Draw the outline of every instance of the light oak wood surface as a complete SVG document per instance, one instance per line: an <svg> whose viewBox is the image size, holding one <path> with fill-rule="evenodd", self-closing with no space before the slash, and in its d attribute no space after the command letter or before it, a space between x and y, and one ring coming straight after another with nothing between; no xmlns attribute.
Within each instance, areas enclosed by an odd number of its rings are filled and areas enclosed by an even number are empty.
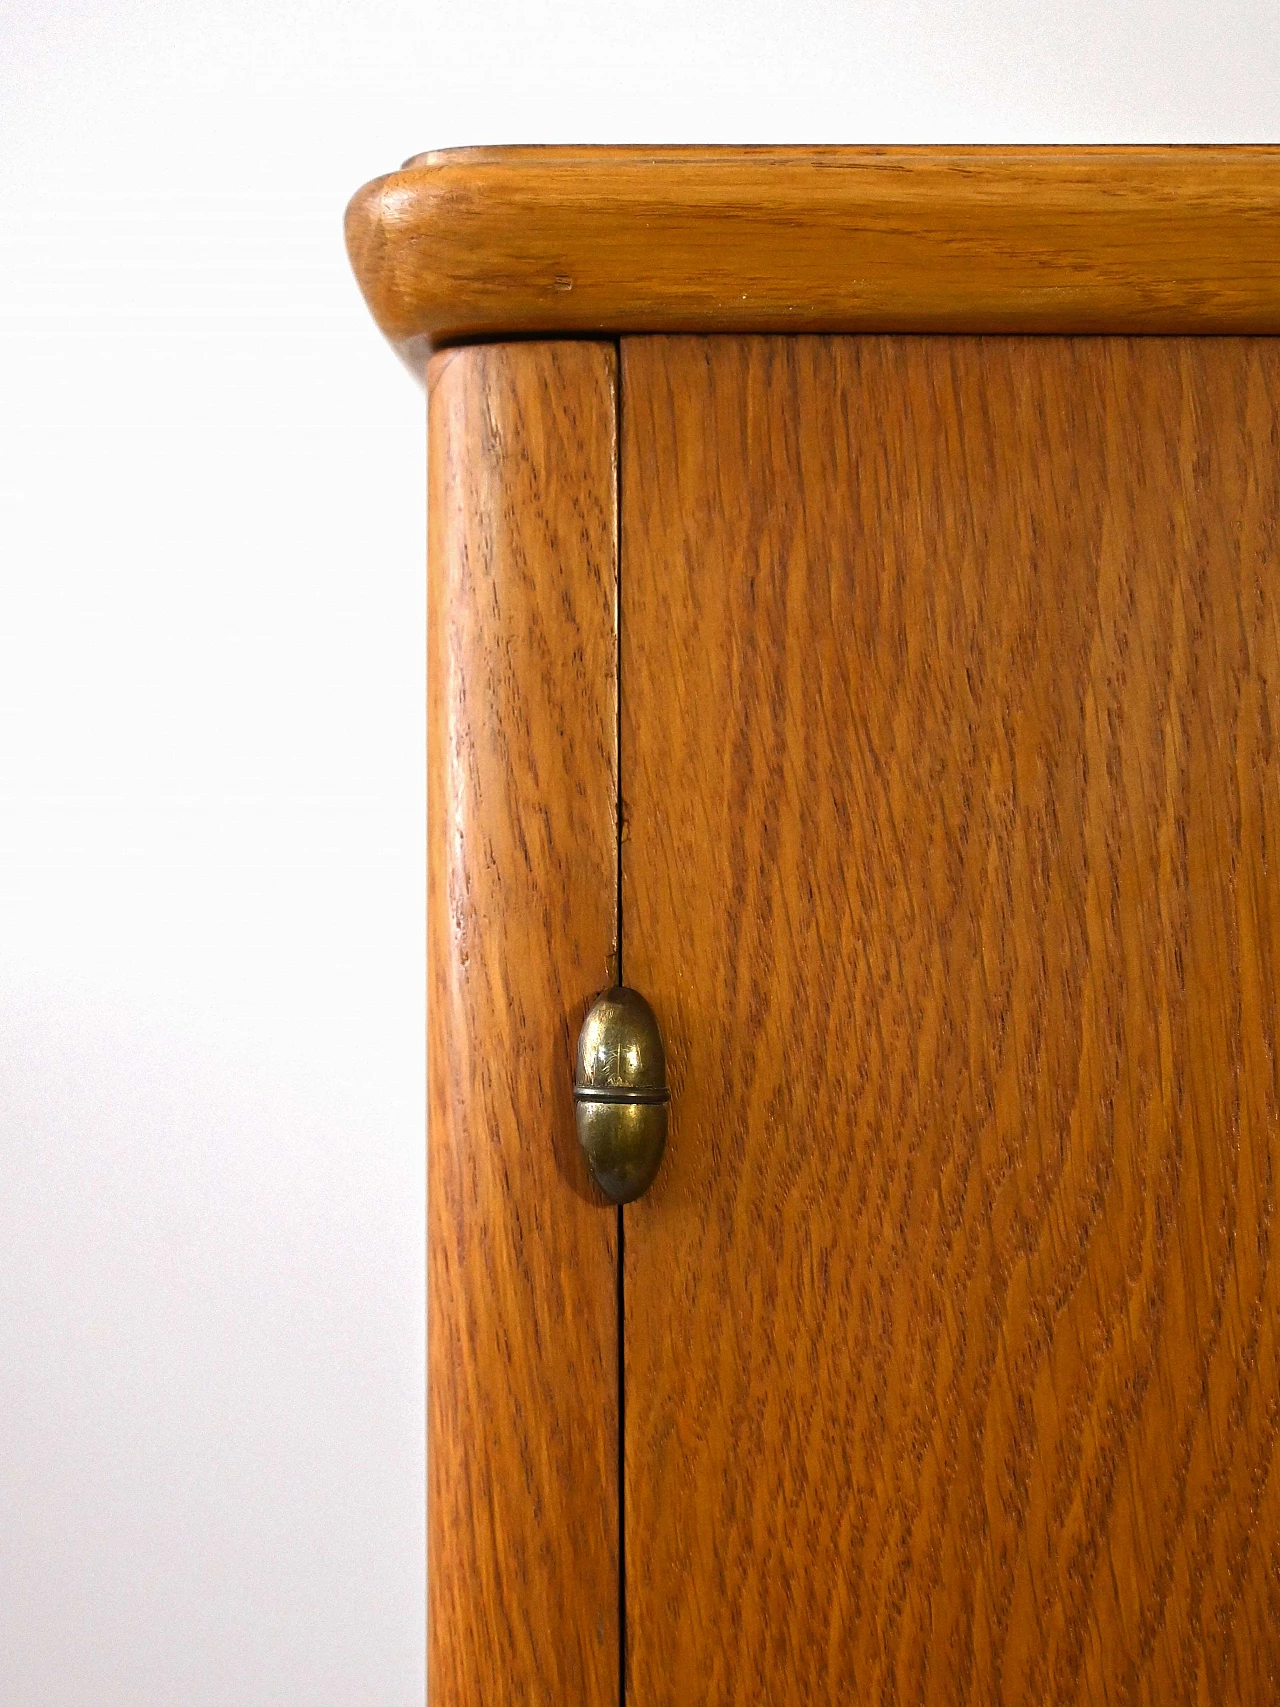
<svg viewBox="0 0 1280 1707"><path fill-rule="evenodd" d="M616 348L606 344L528 345L452 351L435 359L430 371L429 610L429 762L428 1667L432 1707L494 1707L494 1703L617 1704L619 1631L616 1211L590 1189L578 1150L569 1082L574 1042L591 995L611 982L616 916Z"/></svg>
<svg viewBox="0 0 1280 1707"><path fill-rule="evenodd" d="M1280 343L1249 339L870 339L643 339L623 343L623 894L627 971L663 1023L674 1095L668 1156L651 1194L625 1211L627 1700L640 1704L1133 1704L1269 1707L1280 1699L1280 1354L1278 989L1280 961Z"/></svg>
<svg viewBox="0 0 1280 1707"><path fill-rule="evenodd" d="M358 192L347 211L347 240L353 266L376 321L418 372L429 347L473 339L641 332L1280 332L1280 148L1240 147L532 148L458 150L422 155Z"/></svg>

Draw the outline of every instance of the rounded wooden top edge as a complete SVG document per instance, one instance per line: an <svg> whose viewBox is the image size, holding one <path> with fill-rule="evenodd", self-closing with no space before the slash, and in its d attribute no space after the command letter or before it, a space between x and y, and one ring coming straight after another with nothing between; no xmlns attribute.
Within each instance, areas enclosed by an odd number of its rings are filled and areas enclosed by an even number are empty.
<svg viewBox="0 0 1280 1707"><path fill-rule="evenodd" d="M1074 167L1087 171L1112 162L1161 168L1199 158L1206 161L1280 158L1280 143L1085 144L1041 143L893 144L714 144L633 144L544 144L468 145L424 151L405 159L400 171L423 170L439 167L536 167L541 170L583 167L604 173L622 167L685 165L712 171L748 166L782 170L811 167L829 170L879 163L895 163L901 166L1000 163Z"/></svg>
<svg viewBox="0 0 1280 1707"><path fill-rule="evenodd" d="M653 148L535 146L443 150L418 156L357 192L346 212L347 245L354 271L377 323L419 375L430 350L457 343L523 337L608 337L644 333L1280 333L1280 145Z"/></svg>

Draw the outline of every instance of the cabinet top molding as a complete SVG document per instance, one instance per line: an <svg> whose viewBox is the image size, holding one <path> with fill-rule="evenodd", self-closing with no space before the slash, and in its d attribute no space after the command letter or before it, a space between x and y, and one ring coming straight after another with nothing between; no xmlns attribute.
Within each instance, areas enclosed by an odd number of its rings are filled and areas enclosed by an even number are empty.
<svg viewBox="0 0 1280 1707"><path fill-rule="evenodd" d="M516 147L449 150L420 155L356 193L346 213L347 246L360 286L379 326L416 370L433 346L492 339L685 332L1280 333L1280 146L967 147Z"/></svg>

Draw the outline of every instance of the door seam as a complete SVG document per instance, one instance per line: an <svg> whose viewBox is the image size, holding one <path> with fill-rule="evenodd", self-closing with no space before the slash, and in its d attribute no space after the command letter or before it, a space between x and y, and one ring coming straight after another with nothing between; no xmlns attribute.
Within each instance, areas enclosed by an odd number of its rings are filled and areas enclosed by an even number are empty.
<svg viewBox="0 0 1280 1707"><path fill-rule="evenodd" d="M615 768L616 790L616 887L615 910L616 956L615 976L618 986L624 983L623 954L623 849L625 812L623 782L623 679L622 656L623 593L622 486L623 436L623 358L622 339L615 340L615 436L614 459L615 556ZM627 1677L626 1485L625 1232L624 1205L617 1205L616 1250L617 1418L618 1630L619 1654L618 1680L618 1707L626 1707Z"/></svg>

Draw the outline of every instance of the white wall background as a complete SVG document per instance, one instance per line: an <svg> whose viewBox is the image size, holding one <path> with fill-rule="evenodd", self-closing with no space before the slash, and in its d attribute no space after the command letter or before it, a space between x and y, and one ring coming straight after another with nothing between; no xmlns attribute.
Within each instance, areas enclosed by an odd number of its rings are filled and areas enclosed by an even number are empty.
<svg viewBox="0 0 1280 1707"><path fill-rule="evenodd" d="M304 6L276 0L4 0L0 38L0 1701L13 1707L399 1707L422 1699L423 410L421 396L377 339L348 277L339 234L342 205L358 183L426 146L497 141L1280 140L1280 10L1272 0L904 0L602 4L509 0Z"/></svg>

